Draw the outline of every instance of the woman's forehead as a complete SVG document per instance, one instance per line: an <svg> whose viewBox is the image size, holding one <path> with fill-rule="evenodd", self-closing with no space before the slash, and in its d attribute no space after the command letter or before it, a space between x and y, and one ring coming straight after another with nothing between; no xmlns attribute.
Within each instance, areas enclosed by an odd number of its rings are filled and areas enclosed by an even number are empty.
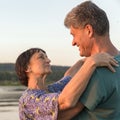
<svg viewBox="0 0 120 120"><path fill-rule="evenodd" d="M46 55L46 53L42 51L37 52L41 55Z"/></svg>
<svg viewBox="0 0 120 120"><path fill-rule="evenodd" d="M47 56L45 52L41 51L36 51L33 56L35 57L36 56L41 56L39 55Z"/></svg>

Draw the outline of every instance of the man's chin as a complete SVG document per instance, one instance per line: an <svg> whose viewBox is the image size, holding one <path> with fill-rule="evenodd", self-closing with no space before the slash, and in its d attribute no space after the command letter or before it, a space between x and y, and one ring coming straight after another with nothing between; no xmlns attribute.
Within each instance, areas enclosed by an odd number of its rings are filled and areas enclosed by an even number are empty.
<svg viewBox="0 0 120 120"><path fill-rule="evenodd" d="M80 56L83 57L89 57L91 55L80 52Z"/></svg>

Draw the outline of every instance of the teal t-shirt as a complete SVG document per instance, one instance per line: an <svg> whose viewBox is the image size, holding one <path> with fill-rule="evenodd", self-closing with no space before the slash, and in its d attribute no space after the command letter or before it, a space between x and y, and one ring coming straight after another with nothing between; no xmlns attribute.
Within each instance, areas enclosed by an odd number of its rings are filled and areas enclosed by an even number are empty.
<svg viewBox="0 0 120 120"><path fill-rule="evenodd" d="M114 58L119 62L119 67L115 67L116 71L117 72L113 73L108 69L105 67L98 67L93 74L89 83L85 91L81 97L80 100L80 102L84 104L85 107L82 112L81 112L75 117L71 120L120 120L120 55L119 55Z"/></svg>

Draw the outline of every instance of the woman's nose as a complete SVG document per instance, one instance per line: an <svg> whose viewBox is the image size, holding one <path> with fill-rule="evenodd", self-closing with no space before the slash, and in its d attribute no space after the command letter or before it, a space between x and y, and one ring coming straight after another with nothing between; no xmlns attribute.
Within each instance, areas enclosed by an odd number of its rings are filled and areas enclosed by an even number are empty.
<svg viewBox="0 0 120 120"><path fill-rule="evenodd" d="M75 47L76 43L73 39L72 44L73 47L74 45Z"/></svg>
<svg viewBox="0 0 120 120"><path fill-rule="evenodd" d="M50 62L52 61L48 58L47 57L47 62L51 63Z"/></svg>

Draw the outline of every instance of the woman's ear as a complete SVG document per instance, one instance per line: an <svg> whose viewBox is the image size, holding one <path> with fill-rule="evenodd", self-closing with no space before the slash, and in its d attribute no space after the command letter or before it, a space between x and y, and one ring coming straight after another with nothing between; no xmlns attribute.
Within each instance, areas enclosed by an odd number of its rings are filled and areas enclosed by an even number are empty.
<svg viewBox="0 0 120 120"><path fill-rule="evenodd" d="M28 66L26 72L31 72L31 68L32 67Z"/></svg>

